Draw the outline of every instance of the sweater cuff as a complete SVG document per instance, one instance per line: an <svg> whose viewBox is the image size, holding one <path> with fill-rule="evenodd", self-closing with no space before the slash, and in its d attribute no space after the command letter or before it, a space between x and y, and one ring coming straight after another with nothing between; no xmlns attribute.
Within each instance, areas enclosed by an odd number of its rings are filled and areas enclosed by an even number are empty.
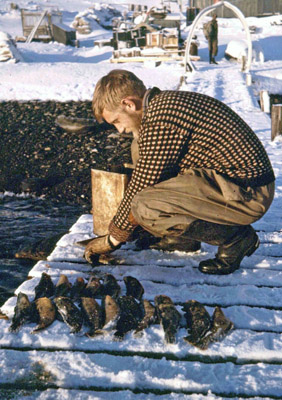
<svg viewBox="0 0 282 400"><path fill-rule="evenodd" d="M122 230L115 225L113 221L111 221L109 227L109 232L112 237L117 240L121 242L127 242L130 237L132 233L132 231L130 231Z"/></svg>

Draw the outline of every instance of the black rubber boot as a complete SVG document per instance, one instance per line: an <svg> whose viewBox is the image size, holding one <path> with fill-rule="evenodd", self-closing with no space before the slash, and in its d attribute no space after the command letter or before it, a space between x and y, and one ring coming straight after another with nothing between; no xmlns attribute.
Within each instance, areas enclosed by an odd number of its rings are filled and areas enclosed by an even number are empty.
<svg viewBox="0 0 282 400"><path fill-rule="evenodd" d="M199 265L199 269L202 273L224 275L232 273L240 267L240 263L245 256L250 256L259 246L259 239L253 228L249 225L245 226L236 226L222 225L199 220L192 223L185 234L195 240L200 240L206 243L219 246L218 251L215 258L202 261Z"/></svg>
<svg viewBox="0 0 282 400"><path fill-rule="evenodd" d="M144 230L142 227L138 226L134 231L131 238L132 241L135 240L135 246L137 251L148 249L154 244L159 241L160 241L160 238L154 236L150 233Z"/></svg>
<svg viewBox="0 0 282 400"><path fill-rule="evenodd" d="M213 57L211 57L211 62L209 63L214 64L218 64L215 60L215 58Z"/></svg>
<svg viewBox="0 0 282 400"><path fill-rule="evenodd" d="M180 235L182 236L166 236L162 238L156 243L151 245L150 248L165 251L176 251L191 252L195 252L201 249L201 243L198 241L193 240L184 235Z"/></svg>
<svg viewBox="0 0 282 400"><path fill-rule="evenodd" d="M217 274L224 275L229 274L233 272L239 268L241 262L244 257L252 255L259 246L259 239L253 228L250 226L242 227L241 231L231 239L224 244L219 247L215 259L211 259L203 261L199 264L199 270L204 273L209 274Z"/></svg>
<svg viewBox="0 0 282 400"><path fill-rule="evenodd" d="M152 234L147 231L145 231L142 227L138 226L133 233L131 239L132 241L135 240L135 246L137 251L148 249L153 249L171 252L173 251L194 252L198 251L201 247L201 243L197 241L192 240L188 237L184 235L180 236L165 236L162 238L153 236Z"/></svg>

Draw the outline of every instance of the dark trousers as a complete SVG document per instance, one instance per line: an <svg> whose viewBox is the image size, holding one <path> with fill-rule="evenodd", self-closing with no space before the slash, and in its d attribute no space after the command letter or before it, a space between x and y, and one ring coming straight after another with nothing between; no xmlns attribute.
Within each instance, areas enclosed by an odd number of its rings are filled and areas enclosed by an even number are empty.
<svg viewBox="0 0 282 400"><path fill-rule="evenodd" d="M208 41L208 45L210 56L213 57L217 56L218 50L218 42L217 38L209 38Z"/></svg>

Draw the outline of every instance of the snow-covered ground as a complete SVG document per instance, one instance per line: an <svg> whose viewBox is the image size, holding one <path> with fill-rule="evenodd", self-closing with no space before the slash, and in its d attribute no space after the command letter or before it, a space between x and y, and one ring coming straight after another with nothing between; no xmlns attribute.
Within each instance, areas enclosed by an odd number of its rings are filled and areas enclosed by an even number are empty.
<svg viewBox="0 0 282 400"><path fill-rule="evenodd" d="M76 34L81 46L77 48L53 42L47 44L33 42L29 44L19 42L17 46L23 57L25 62L12 65L8 63L0 63L0 101L11 100L46 100L51 99L61 101L91 99L94 87L98 79L113 68L124 68L133 71L144 81L147 86L158 86L163 89L172 89L177 88L181 76L184 72L183 65L172 63L164 63L158 68L140 63L118 64L111 64L109 60L112 54L112 47L94 47L94 41L103 38L108 38L112 36L112 32L104 29L97 24L97 29L87 35ZM257 31L252 36L254 48L262 49L265 59L264 63L257 62L252 65L252 70L256 91L266 89L273 93L281 92L282 80L282 31L281 16L277 15L272 17L247 19L249 26L257 26ZM221 66L230 65L224 58L224 52L228 43L232 40L245 40L245 34L240 21L235 18L230 19L219 19L219 53L218 58ZM19 1L18 5L27 8L35 8L35 4L51 8L57 6L63 15L63 23L70 26L76 15L94 4L90 1L66 1L60 0L54 4L47 1L42 0L37 2ZM21 18L19 10L9 10L10 1L2 0L0 6L0 30L8 33L13 37L22 36ZM206 68L208 59L207 42L204 38L200 23L197 35L200 43L199 52L201 59L197 64L197 68ZM182 37L186 37L188 33L184 18L183 22ZM174 11L180 10L176 3L171 3ZM128 6L116 6L120 11L128 9ZM160 4L156 0L150 3Z"/></svg>
<svg viewBox="0 0 282 400"><path fill-rule="evenodd" d="M241 268L230 276L205 276L198 271L197 264L216 251L212 246L203 245L201 253L191 256L178 252L167 254L155 251L135 252L132 243L115 252L117 264L96 269L98 274L111 273L118 279L124 292L123 277L130 274L140 280L145 290L144 297L152 301L157 294L169 294L181 310L180 304L193 298L207 305L208 312L212 313L215 305L222 305L225 313L235 324L235 330L221 342L215 343L206 351L201 351L183 342L186 331L183 327L178 332L176 345L164 345L162 328L156 325L148 329L141 339L129 334L123 342L114 342L110 331L108 336L90 339L80 334L70 336L68 327L58 321L41 333L30 335L33 326L27 324L16 335L8 332L9 322L0 319L0 388L11 388L29 383L42 387L49 383L52 388L44 392L30 392L25 399L143 399L222 399L226 396L249 396L253 398L282 397L282 299L282 163L281 159L282 143L281 137L271 142L271 117L260 110L258 100L259 90L282 94L282 16L247 19L249 25L258 27L252 36L254 47L263 51L265 62L256 61L251 65L252 85L246 87L246 77L240 70L240 64L224 59L226 45L232 40L244 40L245 34L238 19L219 19L219 45L218 66L208 65L207 44L200 28L198 32L200 61L195 63L197 70L185 79L180 89L201 92L217 98L230 106L252 127L263 143L273 164L276 176L276 192L273 204L264 218L254 224L261 240L261 246L255 254L243 260ZM134 63L116 65L109 62L113 49L109 47L99 48L93 46L94 40L110 37L112 32L97 26L96 30L86 36L78 35L81 45L77 48L54 43L17 43L25 62L13 63L0 63L0 101L13 100L90 100L97 80L113 68L124 68L133 71L149 86L158 86L162 89L177 89L185 67L177 62L162 63L159 67ZM73 244L92 235L92 216L84 214L60 241L48 260L38 262L30 272L31 279L23 283L16 292L24 291L32 300L35 288L43 271L50 274L55 283L62 272L73 282L78 275L87 278L91 269L82 257L83 249ZM8 0L2 0L0 7L0 29L14 37L22 34L19 10L10 11ZM55 5L63 12L63 22L69 26L76 15L94 4L89 1L68 1L58 0ZM2 308L2 312L12 317L16 299L12 297ZM27 0L17 2L20 7L34 7L35 3ZM46 0L36 3L50 7L52 3ZM187 36L189 28L183 26L182 35ZM126 5L119 2L118 9L125 9Z"/></svg>

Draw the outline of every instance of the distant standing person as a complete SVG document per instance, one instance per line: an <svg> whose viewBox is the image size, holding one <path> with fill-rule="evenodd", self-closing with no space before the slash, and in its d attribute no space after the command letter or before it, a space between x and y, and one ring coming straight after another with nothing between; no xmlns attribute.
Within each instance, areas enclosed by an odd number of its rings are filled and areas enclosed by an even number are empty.
<svg viewBox="0 0 282 400"><path fill-rule="evenodd" d="M208 41L209 53L209 63L212 64L218 64L215 60L215 56L217 55L218 51L218 29L217 16L218 15L214 14L212 16L212 20L205 24L204 27L204 32L205 36Z"/></svg>

